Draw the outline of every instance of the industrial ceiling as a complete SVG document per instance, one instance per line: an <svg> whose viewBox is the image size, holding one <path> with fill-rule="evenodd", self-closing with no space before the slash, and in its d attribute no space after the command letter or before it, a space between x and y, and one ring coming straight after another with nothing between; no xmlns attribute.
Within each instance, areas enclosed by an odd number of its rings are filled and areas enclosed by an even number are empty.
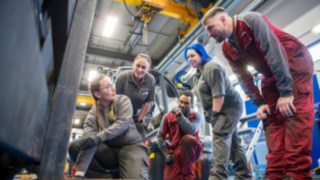
<svg viewBox="0 0 320 180"><path fill-rule="evenodd" d="M213 5L226 8L230 14L237 14L248 11L256 11L264 14L275 24L281 28L297 37L307 45L319 39L319 35L315 35L309 32L314 26L320 23L317 14L320 10L320 1L316 0L303 1L297 0L227 0L223 1L193 0L167 0L169 6L161 10L157 7L150 7L144 2L152 2L152 0L98 0L88 45L84 69L83 69L79 91L81 97L88 95L87 86L89 73L99 69L115 69L120 66L130 66L134 58L138 53L147 52L152 58L153 67L161 70L170 80L178 70L186 68L182 54L183 47L201 38L205 43L209 43L211 53L218 60L225 64L230 74L232 73L225 62L223 57L219 50L219 45L210 40L199 22L202 14ZM107 37L103 36L107 16L114 16L118 18L118 22L111 37ZM77 105L74 118L84 119L89 106L80 105L81 100L78 98ZM149 18L140 11L150 11ZM144 24L148 25L146 31ZM134 19L133 15L137 15Z"/></svg>

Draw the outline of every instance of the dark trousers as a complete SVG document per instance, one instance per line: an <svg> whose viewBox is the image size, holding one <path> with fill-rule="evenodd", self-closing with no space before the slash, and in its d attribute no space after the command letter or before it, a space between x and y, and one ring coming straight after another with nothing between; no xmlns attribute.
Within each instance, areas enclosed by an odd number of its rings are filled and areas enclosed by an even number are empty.
<svg viewBox="0 0 320 180"><path fill-rule="evenodd" d="M74 140L69 146L69 155L71 160L76 163L76 167L78 171L82 171L86 172L86 177L91 178L111 178L134 179L147 179L148 175L147 150L142 142L137 144L123 146L121 147L111 147L104 143L101 143L98 147L94 147L85 151L80 151L79 142L78 140ZM107 173L106 169L107 170L111 170L118 170L118 173ZM119 175L119 177L115 176Z"/></svg>
<svg viewBox="0 0 320 180"><path fill-rule="evenodd" d="M213 162L211 167L209 180L221 180L228 179L229 174L228 167L230 159L234 164L233 168L235 172L235 180L251 180L252 176L250 170L248 166L247 161L244 150L241 146L241 141L238 135L237 129L237 125L239 121L240 117L242 113L242 105L243 104L239 103L222 111L227 115L225 121L218 121L212 126L213 138Z"/></svg>

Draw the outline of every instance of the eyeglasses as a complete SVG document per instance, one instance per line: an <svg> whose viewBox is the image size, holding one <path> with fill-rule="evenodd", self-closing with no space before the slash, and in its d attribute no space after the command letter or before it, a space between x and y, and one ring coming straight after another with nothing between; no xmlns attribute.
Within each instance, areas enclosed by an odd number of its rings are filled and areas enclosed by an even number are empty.
<svg viewBox="0 0 320 180"><path fill-rule="evenodd" d="M110 83L108 83L105 87L101 87L100 90L105 89L109 90L113 88L114 86L114 84Z"/></svg>

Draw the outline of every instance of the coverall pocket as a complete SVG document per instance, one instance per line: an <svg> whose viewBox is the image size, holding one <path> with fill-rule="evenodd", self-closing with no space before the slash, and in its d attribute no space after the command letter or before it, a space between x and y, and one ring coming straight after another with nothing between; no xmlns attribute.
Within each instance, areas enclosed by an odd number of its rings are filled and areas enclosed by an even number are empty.
<svg viewBox="0 0 320 180"><path fill-rule="evenodd" d="M311 73L308 71L310 71L306 62L305 56L304 58L302 51L301 53L300 51L300 55L295 56L297 57L291 57L293 58L289 59L289 65L290 69L292 72L293 73L303 74L307 74Z"/></svg>
<svg viewBox="0 0 320 180"><path fill-rule="evenodd" d="M233 61L235 61L239 59L240 59L241 55L241 54L238 50L238 49L234 47L229 43L225 43L222 45L226 47L224 48L223 48L225 53L224 53L226 57L227 57Z"/></svg>
<svg viewBox="0 0 320 180"><path fill-rule="evenodd" d="M298 85L297 88L299 94L304 94L309 95L311 91L311 90L310 86L306 85Z"/></svg>
<svg viewBox="0 0 320 180"><path fill-rule="evenodd" d="M288 38L283 41L282 42L286 52L288 60L288 63L291 71L299 73L309 73L309 71L308 67L309 67L306 62L306 58L303 51L302 50L300 44L295 41L295 40Z"/></svg>
<svg viewBox="0 0 320 180"><path fill-rule="evenodd" d="M148 160L146 155L144 158L143 156L143 160L141 170L141 174L140 175L141 179L146 180L148 179Z"/></svg>
<svg viewBox="0 0 320 180"><path fill-rule="evenodd" d="M294 104L296 109L296 113L302 113L302 114L306 112L312 112L314 108L313 105L312 90L311 86L306 83L302 83L297 85L296 85L294 89Z"/></svg>
<svg viewBox="0 0 320 180"><path fill-rule="evenodd" d="M296 103L303 105L301 104L305 104L302 106L306 106L305 102L304 102L308 96L309 96L311 92L311 88L310 86L303 83L302 84L296 85L296 91L294 93L294 104L298 104Z"/></svg>
<svg viewBox="0 0 320 180"><path fill-rule="evenodd" d="M144 166L148 167L149 166L148 163L148 157L146 156L143 157L143 162Z"/></svg>
<svg viewBox="0 0 320 180"><path fill-rule="evenodd" d="M216 124L213 124L212 128L212 132L215 134L225 135L230 133L232 128L232 123L231 123L229 118L225 115L221 115L223 114L219 115L215 123Z"/></svg>

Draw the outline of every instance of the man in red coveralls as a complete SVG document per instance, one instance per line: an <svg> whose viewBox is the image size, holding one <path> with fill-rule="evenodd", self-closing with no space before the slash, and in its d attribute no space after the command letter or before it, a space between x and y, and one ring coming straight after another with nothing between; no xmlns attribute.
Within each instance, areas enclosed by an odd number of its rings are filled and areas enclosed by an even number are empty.
<svg viewBox="0 0 320 180"><path fill-rule="evenodd" d="M202 22L209 35L215 39L218 43L222 43L222 50L229 63L238 77L240 84L245 92L258 107L257 114L257 118L263 120L264 127L268 149L266 174L264 179L270 179L274 180L283 179L297 179L302 180L311 179L310 169L312 161L310 154L312 145L312 131L314 120L314 107L312 86L313 66L313 62L307 48L298 39L274 26L265 16L255 12L248 12L231 18L223 8L211 8L203 18ZM247 70L248 65L254 67L257 72L262 74L261 85L261 95L258 88L254 83L252 75Z"/></svg>
<svg viewBox="0 0 320 180"><path fill-rule="evenodd" d="M183 91L179 96L179 102L178 107L173 108L169 113L165 115L161 123L157 138L158 138L158 145L160 149L163 153L165 158L165 162L164 177L165 180L192 180L195 176L193 168L193 163L200 157L203 147L203 146L199 139L199 129L201 124L202 118L198 112L192 111L192 106L194 97L191 91ZM170 141L168 144L166 141L167 137Z"/></svg>

